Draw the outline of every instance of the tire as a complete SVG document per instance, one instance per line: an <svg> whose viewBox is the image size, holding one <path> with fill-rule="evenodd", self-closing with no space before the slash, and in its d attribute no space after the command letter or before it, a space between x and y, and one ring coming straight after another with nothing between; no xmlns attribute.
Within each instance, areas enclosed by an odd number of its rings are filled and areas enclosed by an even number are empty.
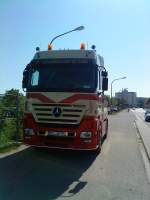
<svg viewBox="0 0 150 200"><path fill-rule="evenodd" d="M107 139L108 135L108 119L106 119L105 131L104 140Z"/></svg>
<svg viewBox="0 0 150 200"><path fill-rule="evenodd" d="M99 154L100 154L102 147L102 134L100 130L99 136L98 149L97 147L96 153Z"/></svg>

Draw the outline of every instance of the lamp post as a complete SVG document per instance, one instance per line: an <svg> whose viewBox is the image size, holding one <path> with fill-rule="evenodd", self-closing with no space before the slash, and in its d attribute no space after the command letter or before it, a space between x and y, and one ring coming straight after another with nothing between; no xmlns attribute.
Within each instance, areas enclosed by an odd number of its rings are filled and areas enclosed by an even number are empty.
<svg viewBox="0 0 150 200"><path fill-rule="evenodd" d="M126 79L128 77L119 77L121 78L114 79L111 83L111 110L112 108L112 86L115 81L123 79Z"/></svg>
<svg viewBox="0 0 150 200"><path fill-rule="evenodd" d="M55 39L57 39L57 38L70 33L76 31L80 31L84 29L84 26L80 26L76 28L66 32L62 34L56 36L51 40L50 45L52 44Z"/></svg>

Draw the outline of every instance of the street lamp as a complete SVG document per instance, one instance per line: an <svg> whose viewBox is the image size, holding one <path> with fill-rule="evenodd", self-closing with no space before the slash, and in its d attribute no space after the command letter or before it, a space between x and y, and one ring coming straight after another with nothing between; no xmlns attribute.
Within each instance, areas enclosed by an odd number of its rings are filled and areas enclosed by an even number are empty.
<svg viewBox="0 0 150 200"><path fill-rule="evenodd" d="M51 40L50 45L52 44L55 39L57 39L57 38L70 33L76 31L80 31L84 29L84 26L80 26L76 28L66 32L62 34L56 36Z"/></svg>
<svg viewBox="0 0 150 200"><path fill-rule="evenodd" d="M111 109L112 107L112 86L115 81L123 79L126 79L128 77L119 77L121 78L114 79L111 83Z"/></svg>

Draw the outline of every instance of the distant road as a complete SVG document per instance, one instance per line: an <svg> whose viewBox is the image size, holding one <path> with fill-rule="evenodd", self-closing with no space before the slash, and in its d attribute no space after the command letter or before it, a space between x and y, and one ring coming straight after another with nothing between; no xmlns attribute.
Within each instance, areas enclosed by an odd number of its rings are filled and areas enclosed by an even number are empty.
<svg viewBox="0 0 150 200"><path fill-rule="evenodd" d="M144 123L148 126L150 127L150 122L145 122L144 118L145 110L141 108L137 108L139 109L132 110L138 119L138 116L143 122Z"/></svg>

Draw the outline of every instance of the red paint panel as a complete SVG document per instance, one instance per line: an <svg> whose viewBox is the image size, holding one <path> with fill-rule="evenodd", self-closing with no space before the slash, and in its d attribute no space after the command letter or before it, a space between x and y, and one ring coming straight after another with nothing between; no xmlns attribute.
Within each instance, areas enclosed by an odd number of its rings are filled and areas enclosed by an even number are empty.
<svg viewBox="0 0 150 200"><path fill-rule="evenodd" d="M95 95L83 94L76 94L72 96L61 101L59 102L62 103L73 103L75 101L80 100L78 99L84 100L82 99L87 100L100 100L100 98L99 97Z"/></svg>
<svg viewBox="0 0 150 200"><path fill-rule="evenodd" d="M101 97L96 96L98 95L92 94L94 95L88 94L75 94L69 97L58 102L56 102L53 100L47 97L40 93L28 93L27 96L27 98L34 98L38 99L42 102L47 103L72 103L76 101L81 99L82 100L95 100L100 101L101 99Z"/></svg>
<svg viewBox="0 0 150 200"><path fill-rule="evenodd" d="M38 99L42 102L47 103L55 103L55 101L54 101L40 93L28 93L27 96L27 98L34 98Z"/></svg>

